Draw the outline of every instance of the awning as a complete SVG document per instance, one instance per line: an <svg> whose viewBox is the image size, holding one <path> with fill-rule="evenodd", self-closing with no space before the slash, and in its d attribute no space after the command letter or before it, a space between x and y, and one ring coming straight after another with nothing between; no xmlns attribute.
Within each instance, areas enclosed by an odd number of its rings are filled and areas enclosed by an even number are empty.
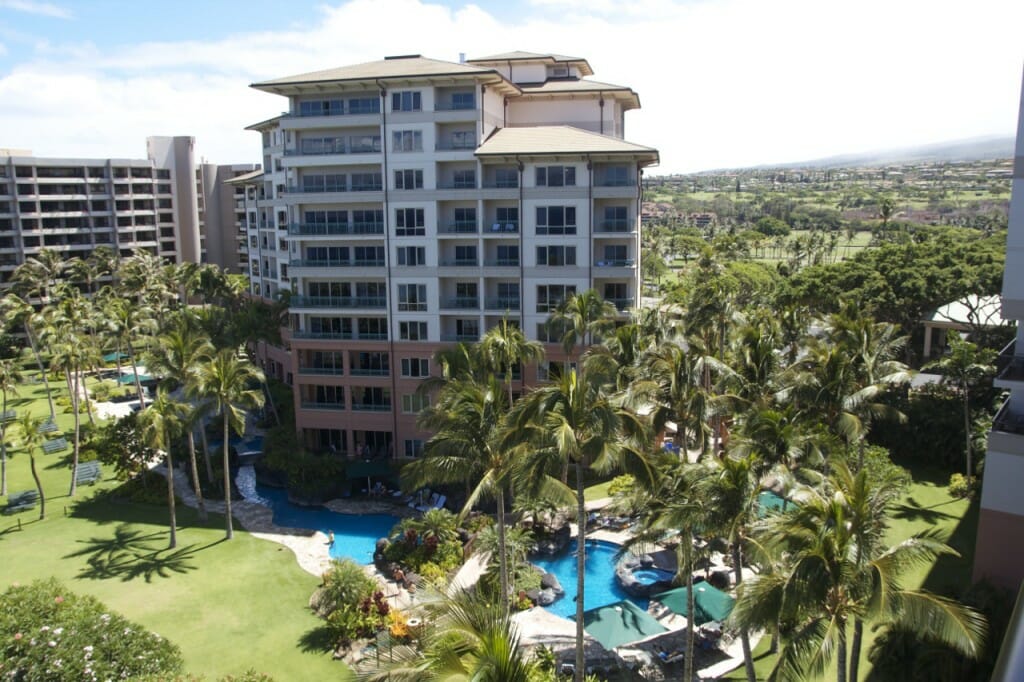
<svg viewBox="0 0 1024 682"><path fill-rule="evenodd" d="M390 475L390 468L389 461L385 459L376 459L374 460L367 460L350 462L346 464L345 474L347 479L351 480L359 478L368 478L378 476L385 476Z"/></svg>
<svg viewBox="0 0 1024 682"><path fill-rule="evenodd" d="M118 378L118 383L123 384L135 384L136 375L133 373L131 374L125 374ZM145 374L140 374L138 377L139 382L142 383L153 381L153 377Z"/></svg>
<svg viewBox="0 0 1024 682"><path fill-rule="evenodd" d="M584 629L606 648L610 649L668 631L669 630L648 613L629 601L622 601L617 603L596 608L584 612Z"/></svg>
<svg viewBox="0 0 1024 682"><path fill-rule="evenodd" d="M733 597L705 582L694 585L694 598L695 612L694 623L697 627L712 620L721 622L727 619L735 601ZM688 616L688 599L686 587L679 587L656 595L652 597L675 613L684 616Z"/></svg>

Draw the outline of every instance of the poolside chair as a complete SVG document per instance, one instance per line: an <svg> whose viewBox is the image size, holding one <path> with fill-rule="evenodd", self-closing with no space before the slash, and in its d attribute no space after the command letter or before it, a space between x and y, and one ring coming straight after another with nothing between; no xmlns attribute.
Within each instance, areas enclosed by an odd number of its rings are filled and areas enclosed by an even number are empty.
<svg viewBox="0 0 1024 682"><path fill-rule="evenodd" d="M446 495L440 495L437 500L434 504L432 508L435 509L439 509L443 508L446 501Z"/></svg>
<svg viewBox="0 0 1024 682"><path fill-rule="evenodd" d="M438 493L434 492L431 495L427 503L415 506L415 509L422 512L426 512L430 509L435 508L435 505L439 497Z"/></svg>

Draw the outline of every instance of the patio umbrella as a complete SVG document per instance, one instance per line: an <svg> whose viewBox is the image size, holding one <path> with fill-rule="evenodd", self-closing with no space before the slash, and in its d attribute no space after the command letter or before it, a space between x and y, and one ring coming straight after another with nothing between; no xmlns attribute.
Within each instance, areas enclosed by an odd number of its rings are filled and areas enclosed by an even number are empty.
<svg viewBox="0 0 1024 682"><path fill-rule="evenodd" d="M584 629L606 648L610 649L668 631L669 630L648 613L629 601L623 601L589 610L584 613Z"/></svg>
<svg viewBox="0 0 1024 682"><path fill-rule="evenodd" d="M731 612L735 599L726 593L719 590L704 581L694 585L694 601L695 609L694 624L698 626L713 620L718 621L725 621ZM652 597L675 613L684 616L688 616L688 599L686 587L679 587L656 595Z"/></svg>
<svg viewBox="0 0 1024 682"><path fill-rule="evenodd" d="M386 476L390 474L390 466L388 461L384 459L378 459L376 460L369 460L349 462L346 466L345 475L348 480L365 477L367 482L367 491L371 491L371 477L376 476Z"/></svg>

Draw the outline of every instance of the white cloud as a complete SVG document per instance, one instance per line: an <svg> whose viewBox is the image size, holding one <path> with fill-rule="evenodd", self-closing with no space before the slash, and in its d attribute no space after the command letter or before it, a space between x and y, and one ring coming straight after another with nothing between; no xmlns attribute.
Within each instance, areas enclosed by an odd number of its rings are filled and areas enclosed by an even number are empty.
<svg viewBox="0 0 1024 682"><path fill-rule="evenodd" d="M45 2L38 2L34 0L0 0L0 8L8 9L21 12L62 19L69 19L73 18L72 13L67 9L51 3Z"/></svg>
<svg viewBox="0 0 1024 682"><path fill-rule="evenodd" d="M638 0L626 14L607 3L595 11L577 0L534 0L512 19L500 20L474 4L453 8L412 0L355 0L308 17L307 26L237 35L210 42L140 43L113 50L85 42L43 45L0 79L1 146L30 147L44 155L142 156L145 135L194 134L200 154L217 163L259 161L259 136L242 128L280 112L286 100L249 89L250 82L408 53L456 61L460 51L472 56L517 49L588 57L598 80L632 86L640 95L644 109L627 114L627 138L661 149L662 172L785 161L988 134L1010 134L1014 129L1024 51L1016 31L1024 22L1024 4L978 0L969 6L945 2L866 0L846 8L811 0L727 0L670 4L667 0Z"/></svg>

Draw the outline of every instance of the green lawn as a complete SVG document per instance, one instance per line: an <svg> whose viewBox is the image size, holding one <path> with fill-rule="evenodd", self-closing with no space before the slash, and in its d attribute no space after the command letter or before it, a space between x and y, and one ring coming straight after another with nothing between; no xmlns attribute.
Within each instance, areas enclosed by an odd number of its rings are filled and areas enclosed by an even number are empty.
<svg viewBox="0 0 1024 682"><path fill-rule="evenodd" d="M188 672L209 677L240 673L252 668L281 680L345 678L348 670L325 653L318 635L320 621L305 607L319 580L300 569L290 549L237 531L234 541L224 541L223 516L214 516L201 525L192 509L178 507L178 549L167 552L166 507L112 501L96 494L117 485L108 479L95 488L83 487L74 501L67 494L70 477L64 455L36 455L47 498L47 519L38 521L38 509L0 518L0 587L53 575L74 591L94 595L115 610L172 640L182 648ZM34 488L26 455L16 450L9 464L9 491ZM12 406L41 414L48 413L41 386L26 386L23 403ZM58 424L69 431L72 415L58 415Z"/></svg>

